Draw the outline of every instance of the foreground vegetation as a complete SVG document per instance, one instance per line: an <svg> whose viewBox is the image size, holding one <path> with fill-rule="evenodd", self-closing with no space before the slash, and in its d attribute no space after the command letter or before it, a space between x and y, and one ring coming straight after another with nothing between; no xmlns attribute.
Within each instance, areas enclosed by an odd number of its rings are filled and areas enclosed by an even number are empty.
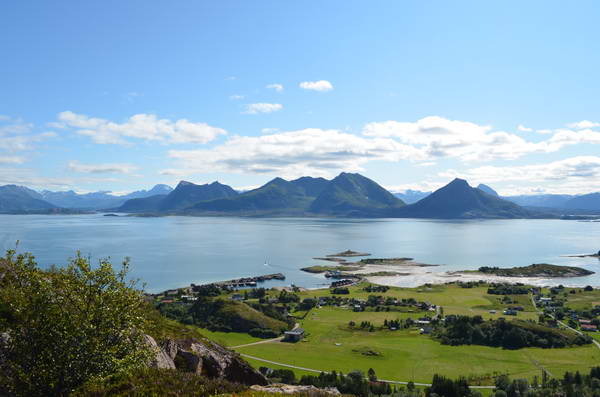
<svg viewBox="0 0 600 397"><path fill-rule="evenodd" d="M64 395L94 377L104 377L115 373L128 371L143 366L151 354L144 340L145 319L144 314L146 305L141 292L135 288L135 283L126 280L128 262L123 263L121 270L115 273L109 261L102 261L93 269L87 259L78 255L65 267L42 271L37 267L33 256L9 251L0 262L0 330L3 334L0 343L0 394L31 396Z"/></svg>

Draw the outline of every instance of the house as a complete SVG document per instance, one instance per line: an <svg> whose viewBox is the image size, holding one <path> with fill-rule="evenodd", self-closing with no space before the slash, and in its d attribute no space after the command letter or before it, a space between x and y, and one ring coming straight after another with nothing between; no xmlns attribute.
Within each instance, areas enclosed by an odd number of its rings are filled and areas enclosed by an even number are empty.
<svg viewBox="0 0 600 397"><path fill-rule="evenodd" d="M426 325L430 324L430 318L424 317L420 318L416 321L417 324Z"/></svg>
<svg viewBox="0 0 600 397"><path fill-rule="evenodd" d="M297 342L301 340L304 336L305 332L303 328L296 328L296 329L289 331L285 331L284 334L284 338L283 340L287 342Z"/></svg>
<svg viewBox="0 0 600 397"><path fill-rule="evenodd" d="M244 299L243 295L241 294L233 294L231 297L232 300L237 301L243 301Z"/></svg>
<svg viewBox="0 0 600 397"><path fill-rule="evenodd" d="M579 324L582 325L591 325L591 320L587 319L579 319Z"/></svg>
<svg viewBox="0 0 600 397"><path fill-rule="evenodd" d="M420 334L424 334L427 335L431 334L431 333L433 329L431 326L425 326L421 328L420 329Z"/></svg>
<svg viewBox="0 0 600 397"><path fill-rule="evenodd" d="M353 311L356 312L360 312L364 311L364 306L356 304L356 305L353 306Z"/></svg>
<svg viewBox="0 0 600 397"><path fill-rule="evenodd" d="M590 332L594 332L598 331L598 330L597 326L593 325L583 324L585 325L581 325L581 330Z"/></svg>
<svg viewBox="0 0 600 397"><path fill-rule="evenodd" d="M508 308L510 309L506 309L503 313L505 315L510 315L517 316L518 314L519 313L515 310Z"/></svg>

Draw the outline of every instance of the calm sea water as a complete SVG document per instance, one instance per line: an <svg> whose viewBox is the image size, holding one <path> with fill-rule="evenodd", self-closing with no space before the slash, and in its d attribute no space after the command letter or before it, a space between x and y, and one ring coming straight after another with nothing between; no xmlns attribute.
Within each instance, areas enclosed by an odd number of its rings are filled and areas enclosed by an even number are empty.
<svg viewBox="0 0 600 397"><path fill-rule="evenodd" d="M600 223L553 220L492 220L454 221L395 219L365 220L361 219L252 218L198 217L164 217L160 218L110 217L95 215L0 215L0 246L5 249L14 247L16 240L20 241L19 250L33 252L40 266L62 265L79 250L95 259L110 257L116 262L131 257L132 275L146 282L148 291L159 291L169 288L248 276L280 272L286 275L285 285L294 284L307 287L320 287L326 282L322 276L306 274L298 269L317 263L312 258L348 249L370 252L376 257L412 257L421 262L442 265L435 271L475 269L484 264L505 267L544 263L582 266L598 273L587 277L565 280L565 284L600 286L600 261L594 258L565 258L560 255L596 252L600 249Z"/></svg>

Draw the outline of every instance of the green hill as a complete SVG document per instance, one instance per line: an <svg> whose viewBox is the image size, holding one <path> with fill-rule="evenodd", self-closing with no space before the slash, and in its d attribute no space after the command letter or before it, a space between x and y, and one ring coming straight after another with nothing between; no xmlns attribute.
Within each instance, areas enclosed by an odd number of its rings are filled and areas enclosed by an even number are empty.
<svg viewBox="0 0 600 397"><path fill-rule="evenodd" d="M479 189L470 187L466 180L456 178L447 185L439 189L420 201L393 212L393 216L412 218L464 219L475 218L529 218L536 217L536 214L508 201L486 193Z"/></svg>
<svg viewBox="0 0 600 397"><path fill-rule="evenodd" d="M269 329L278 333L288 329L288 325L284 322L270 317L244 303L226 299L218 298L214 299L208 298L202 298L189 308L189 312L192 317L195 324L199 326L213 330L241 332L248 332L253 329Z"/></svg>
<svg viewBox="0 0 600 397"><path fill-rule="evenodd" d="M256 213L303 213L314 199L313 194L321 189L321 185L329 182L321 178L313 178L305 177L294 181L289 182L281 178L276 178L259 188L247 192L233 198L221 199L198 203L188 208L189 212L228 212L249 214Z"/></svg>
<svg viewBox="0 0 600 397"><path fill-rule="evenodd" d="M127 201L115 211L124 212L171 212L184 209L198 202L212 200L222 198L234 197L239 194L229 186L220 183L216 181L210 184L199 185L185 181L180 181L176 188L166 195L156 195L144 198L136 198Z"/></svg>
<svg viewBox="0 0 600 397"><path fill-rule="evenodd" d="M309 211L313 213L320 214L344 216L380 216L384 211L402 207L406 204L391 193L370 179L359 174L341 173L329 183L321 193L310 206Z"/></svg>

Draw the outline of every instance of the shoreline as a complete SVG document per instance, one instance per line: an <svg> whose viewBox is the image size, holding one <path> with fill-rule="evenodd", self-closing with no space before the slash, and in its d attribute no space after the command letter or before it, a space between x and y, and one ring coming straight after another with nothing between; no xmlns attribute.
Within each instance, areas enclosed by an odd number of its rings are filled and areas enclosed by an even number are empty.
<svg viewBox="0 0 600 397"><path fill-rule="evenodd" d="M426 265L415 263L408 263L404 265L367 265L361 269L353 272L348 272L356 275L380 272L389 272L406 273L402 275L386 276L369 276L364 278L369 282L382 285L409 288L414 288L422 286L426 284L444 284L450 282L469 282L484 281L490 283L502 283L515 284L520 283L535 286L556 286L561 284L568 287L580 287L580 285L570 284L567 280L576 280L587 276L569 277L520 277L500 276L470 271L433 271L432 268L441 265Z"/></svg>

